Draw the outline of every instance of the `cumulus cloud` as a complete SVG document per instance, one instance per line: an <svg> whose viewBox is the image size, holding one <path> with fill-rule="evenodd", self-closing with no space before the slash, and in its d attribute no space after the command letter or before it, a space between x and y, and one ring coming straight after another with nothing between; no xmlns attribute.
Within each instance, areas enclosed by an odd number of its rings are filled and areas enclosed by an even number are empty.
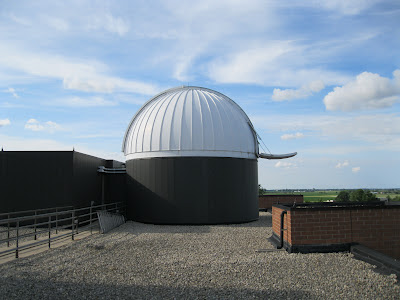
<svg viewBox="0 0 400 300"><path fill-rule="evenodd" d="M335 167L336 168L341 168L349 166L349 162L347 160L341 163L340 161Z"/></svg>
<svg viewBox="0 0 400 300"><path fill-rule="evenodd" d="M25 129L28 129L34 131L42 131L44 128L44 126L39 123L36 119L29 119L25 125Z"/></svg>
<svg viewBox="0 0 400 300"><path fill-rule="evenodd" d="M11 124L9 119L0 119L0 127L6 126Z"/></svg>
<svg viewBox="0 0 400 300"><path fill-rule="evenodd" d="M285 134L281 136L282 141L283 140L298 139L305 137L303 133L297 132L298 133L290 134Z"/></svg>
<svg viewBox="0 0 400 300"><path fill-rule="evenodd" d="M323 100L327 110L335 110L350 111L366 109L375 109L389 107L399 101L400 93L400 70L395 70L393 73L393 79L386 78L374 73L364 72L358 75L355 80L353 80L341 87L335 87L334 90L326 95Z"/></svg>
<svg viewBox="0 0 400 300"><path fill-rule="evenodd" d="M273 91L272 100L277 101L282 101L295 99L306 98L310 96L314 93L321 91L325 86L322 80L317 80L310 83L311 84L303 85L301 88L297 89L285 89L283 90L276 88Z"/></svg>
<svg viewBox="0 0 400 300"><path fill-rule="evenodd" d="M358 173L359 172L361 168L359 167L353 167L352 170L353 173Z"/></svg>
<svg viewBox="0 0 400 300"><path fill-rule="evenodd" d="M275 165L276 168L286 168L284 169L295 168L297 165L295 163L283 161L278 161Z"/></svg>
<svg viewBox="0 0 400 300"><path fill-rule="evenodd" d="M60 125L54 122L50 121L49 121L42 123L37 120L32 118L33 119L29 119L25 125L25 129L35 131L46 131L52 133L60 129L61 129Z"/></svg>
<svg viewBox="0 0 400 300"><path fill-rule="evenodd" d="M8 89L4 90L3 91L3 92L8 93L9 93L15 98L19 98L19 96L16 92L14 88L10 87Z"/></svg>

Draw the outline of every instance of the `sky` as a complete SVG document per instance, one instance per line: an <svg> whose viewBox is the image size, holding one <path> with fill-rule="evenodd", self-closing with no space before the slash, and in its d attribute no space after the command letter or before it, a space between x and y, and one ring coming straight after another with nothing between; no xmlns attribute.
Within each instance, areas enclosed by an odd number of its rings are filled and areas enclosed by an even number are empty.
<svg viewBox="0 0 400 300"><path fill-rule="evenodd" d="M237 1L168 1L40 1L0 0L0 145L5 151L22 150L74 150L108 159L125 160L121 150L123 137L131 118L146 101L165 89L185 85L206 87L225 94L239 104L248 115L262 140L261 152L284 153L298 151L297 157L283 160L259 160L259 183L266 189L336 188L400 188L400 2L367 0Z"/></svg>

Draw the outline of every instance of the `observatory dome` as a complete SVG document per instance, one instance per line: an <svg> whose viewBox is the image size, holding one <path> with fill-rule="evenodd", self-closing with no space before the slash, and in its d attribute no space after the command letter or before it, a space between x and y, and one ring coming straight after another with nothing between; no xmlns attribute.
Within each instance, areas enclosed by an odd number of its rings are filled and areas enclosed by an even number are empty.
<svg viewBox="0 0 400 300"><path fill-rule="evenodd" d="M160 157L186 157L190 156L201 157L223 157L256 159L258 151L257 138L250 120L246 114L233 100L222 94L210 89L199 87L184 86L167 90L157 95L144 104L131 121L125 134L122 150L128 160L134 159Z"/></svg>

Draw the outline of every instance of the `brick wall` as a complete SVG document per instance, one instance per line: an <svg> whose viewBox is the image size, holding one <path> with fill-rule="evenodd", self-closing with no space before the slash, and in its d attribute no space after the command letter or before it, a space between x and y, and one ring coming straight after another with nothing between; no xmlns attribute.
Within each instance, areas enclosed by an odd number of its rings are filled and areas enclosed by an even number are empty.
<svg viewBox="0 0 400 300"><path fill-rule="evenodd" d="M272 224L273 232L274 232L279 236L280 236L281 216L282 211L284 210L283 208L279 208L275 206L273 206L272 209ZM291 213L290 212L289 210L286 215L284 217L284 226L286 229L288 222L288 217L289 219L291 218L287 215ZM288 232L290 231L284 231L284 240L289 241L290 241L290 238L288 238Z"/></svg>
<svg viewBox="0 0 400 300"><path fill-rule="evenodd" d="M273 204L280 204L278 203L284 204L303 203L303 195L259 195L259 208L262 209L271 209Z"/></svg>
<svg viewBox="0 0 400 300"><path fill-rule="evenodd" d="M307 245L328 245L352 243L358 243L393 257L400 259L400 207L386 207L366 208L334 208L326 209L288 209L284 227L288 229L283 238L292 246ZM272 210L273 232L280 237L280 215L284 208L273 206Z"/></svg>

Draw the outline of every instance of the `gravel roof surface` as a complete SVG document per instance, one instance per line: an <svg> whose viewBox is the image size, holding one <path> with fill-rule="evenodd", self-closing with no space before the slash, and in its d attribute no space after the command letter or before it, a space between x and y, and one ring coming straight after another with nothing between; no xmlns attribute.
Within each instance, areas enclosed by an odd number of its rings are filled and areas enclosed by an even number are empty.
<svg viewBox="0 0 400 300"><path fill-rule="evenodd" d="M129 222L106 234L97 234L62 247L0 265L0 298L5 299L180 299L237 299L260 298L301 299L399 299L400 288L395 275L383 275L373 271L374 266L353 258L352 254L346 253L314 254L289 254L284 251L278 251L266 240L272 234L270 213L260 212L260 220L245 224L210 226L179 226L153 225ZM271 249L260 253L260 249Z"/></svg>

